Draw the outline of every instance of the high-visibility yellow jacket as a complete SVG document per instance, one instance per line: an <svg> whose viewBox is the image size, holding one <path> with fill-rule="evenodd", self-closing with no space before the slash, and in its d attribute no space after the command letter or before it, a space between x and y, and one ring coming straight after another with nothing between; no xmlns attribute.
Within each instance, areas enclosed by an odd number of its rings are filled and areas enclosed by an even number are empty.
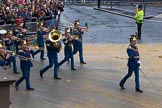
<svg viewBox="0 0 162 108"><path fill-rule="evenodd" d="M143 10L138 10L140 11L137 11L136 15L133 17L136 21L138 23L143 23L144 21L144 14Z"/></svg>

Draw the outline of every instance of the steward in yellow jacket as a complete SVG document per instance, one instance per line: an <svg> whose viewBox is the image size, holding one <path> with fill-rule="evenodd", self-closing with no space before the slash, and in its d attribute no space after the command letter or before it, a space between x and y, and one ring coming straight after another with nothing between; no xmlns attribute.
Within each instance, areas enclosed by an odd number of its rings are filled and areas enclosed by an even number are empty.
<svg viewBox="0 0 162 108"><path fill-rule="evenodd" d="M142 5L140 5L139 4L138 9L135 16L133 17L135 20L137 24L137 29L138 37L136 38L141 39L141 31L142 25L144 21L144 13L142 9Z"/></svg>

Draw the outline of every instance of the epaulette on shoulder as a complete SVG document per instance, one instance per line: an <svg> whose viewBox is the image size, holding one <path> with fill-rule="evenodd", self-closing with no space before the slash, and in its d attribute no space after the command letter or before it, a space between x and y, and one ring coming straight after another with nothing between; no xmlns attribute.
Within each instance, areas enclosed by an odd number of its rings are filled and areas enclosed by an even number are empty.
<svg viewBox="0 0 162 108"><path fill-rule="evenodd" d="M128 49L132 49L132 48L129 44Z"/></svg>

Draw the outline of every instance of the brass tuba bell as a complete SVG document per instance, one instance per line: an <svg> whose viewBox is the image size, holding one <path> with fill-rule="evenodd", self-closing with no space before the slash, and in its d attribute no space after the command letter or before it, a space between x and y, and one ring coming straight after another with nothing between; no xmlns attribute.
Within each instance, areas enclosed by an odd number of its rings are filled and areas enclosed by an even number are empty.
<svg viewBox="0 0 162 108"><path fill-rule="evenodd" d="M62 36L61 32L57 30L53 30L49 33L48 37L51 42L57 42L61 40Z"/></svg>
<svg viewBox="0 0 162 108"><path fill-rule="evenodd" d="M53 44L53 45L55 48L58 53L61 49L62 48L60 40L61 40L62 36L61 32L57 30L53 30L49 33L48 37L49 39Z"/></svg>

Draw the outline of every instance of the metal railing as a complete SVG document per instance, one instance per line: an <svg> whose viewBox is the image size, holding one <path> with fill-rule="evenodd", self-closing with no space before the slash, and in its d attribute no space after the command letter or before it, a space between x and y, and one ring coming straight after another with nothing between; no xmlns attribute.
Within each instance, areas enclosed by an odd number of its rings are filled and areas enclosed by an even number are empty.
<svg viewBox="0 0 162 108"><path fill-rule="evenodd" d="M101 3L110 3L112 1L114 3L120 3L127 2L125 3L136 2L141 2L145 1L143 2L148 3L152 2L153 3L162 2L162 0L101 0ZM96 3L99 1L97 0L62 0L63 2L68 3Z"/></svg>
<svg viewBox="0 0 162 108"><path fill-rule="evenodd" d="M25 28L32 32L35 32L37 29L37 24L39 20L35 19L33 20L29 21L31 22L26 22L25 24ZM10 21L10 23L7 23L1 20L0 22L3 22L4 24L1 23L0 25L4 28L2 29L11 30L12 30L14 26L15 28L16 25L14 20ZM50 27L51 26L50 22L51 24L51 20L54 20L56 23L56 19L51 19L53 18L51 17L46 17L44 21L44 26L46 27Z"/></svg>

